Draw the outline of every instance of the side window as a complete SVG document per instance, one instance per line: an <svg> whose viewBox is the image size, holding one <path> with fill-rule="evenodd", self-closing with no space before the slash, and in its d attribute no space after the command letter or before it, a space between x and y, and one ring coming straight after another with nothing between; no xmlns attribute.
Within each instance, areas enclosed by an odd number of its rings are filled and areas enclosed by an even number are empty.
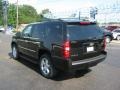
<svg viewBox="0 0 120 90"><path fill-rule="evenodd" d="M120 30L116 30L113 32L120 32Z"/></svg>
<svg viewBox="0 0 120 90"><path fill-rule="evenodd" d="M45 36L45 32L44 25L42 24L37 24L33 26L32 33L32 37L35 38L41 38L39 39L43 40Z"/></svg>
<svg viewBox="0 0 120 90"><path fill-rule="evenodd" d="M51 40L55 42L62 41L62 24L58 22L54 22L56 23L47 23L46 28L46 33L47 37L51 39Z"/></svg>
<svg viewBox="0 0 120 90"><path fill-rule="evenodd" d="M28 26L23 30L22 35L25 37L31 37L31 35L32 25Z"/></svg>

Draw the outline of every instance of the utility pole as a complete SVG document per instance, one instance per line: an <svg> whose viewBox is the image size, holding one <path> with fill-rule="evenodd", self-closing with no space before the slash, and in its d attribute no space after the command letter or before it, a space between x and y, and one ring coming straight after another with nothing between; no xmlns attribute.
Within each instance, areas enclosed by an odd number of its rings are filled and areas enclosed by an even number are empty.
<svg viewBox="0 0 120 90"><path fill-rule="evenodd" d="M79 21L81 18L81 12L79 10Z"/></svg>
<svg viewBox="0 0 120 90"><path fill-rule="evenodd" d="M8 1L7 0L3 0L2 2L3 8L3 18L5 31L4 32L8 31L7 30L8 22L7 11Z"/></svg>
<svg viewBox="0 0 120 90"><path fill-rule="evenodd" d="M19 21L18 17L19 19L18 14L19 14L18 11L18 0L17 0L16 9L17 9L16 12L16 30L18 33L18 27Z"/></svg>

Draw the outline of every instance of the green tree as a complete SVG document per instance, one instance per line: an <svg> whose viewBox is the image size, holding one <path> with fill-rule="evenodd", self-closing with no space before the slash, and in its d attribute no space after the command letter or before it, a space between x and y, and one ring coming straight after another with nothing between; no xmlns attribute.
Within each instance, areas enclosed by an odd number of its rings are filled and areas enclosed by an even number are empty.
<svg viewBox="0 0 120 90"><path fill-rule="evenodd" d="M41 13L37 15L37 22L41 22L44 18L42 14Z"/></svg>
<svg viewBox="0 0 120 90"><path fill-rule="evenodd" d="M0 0L0 25L2 24L3 18L2 20L3 15L2 8L2 0Z"/></svg>
<svg viewBox="0 0 120 90"><path fill-rule="evenodd" d="M48 18L54 18L54 17L52 13L49 9L46 9L42 10L42 11L38 16L38 21L41 21Z"/></svg>
<svg viewBox="0 0 120 90"><path fill-rule="evenodd" d="M45 9L41 11L43 12L42 13L43 17L49 18L53 18L54 17L52 13L49 9Z"/></svg>
<svg viewBox="0 0 120 90"><path fill-rule="evenodd" d="M16 22L16 5L12 4L10 4L8 8L8 24L13 25L15 28Z"/></svg>
<svg viewBox="0 0 120 90"><path fill-rule="evenodd" d="M19 7L19 23L21 24L26 23L30 23L38 21L37 20L38 15L36 9L35 10L32 6L26 5L22 5L20 6Z"/></svg>
<svg viewBox="0 0 120 90"><path fill-rule="evenodd" d="M43 12L41 13L42 15L47 14L52 12L48 9L45 9L41 11Z"/></svg>
<svg viewBox="0 0 120 90"><path fill-rule="evenodd" d="M33 6L26 5L20 5L18 6L19 12L19 24L25 24L35 22L37 21L38 15L36 11L37 10L32 7ZM8 24L10 24L14 26L15 28L16 26L16 5L12 4L10 4L8 8Z"/></svg>

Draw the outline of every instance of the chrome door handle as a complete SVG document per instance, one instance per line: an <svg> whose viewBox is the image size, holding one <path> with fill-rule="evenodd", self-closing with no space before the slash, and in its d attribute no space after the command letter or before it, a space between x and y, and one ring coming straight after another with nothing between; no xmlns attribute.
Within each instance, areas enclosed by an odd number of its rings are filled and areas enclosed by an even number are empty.
<svg viewBox="0 0 120 90"><path fill-rule="evenodd" d="M35 44L40 44L40 42L32 42Z"/></svg>
<svg viewBox="0 0 120 90"><path fill-rule="evenodd" d="M26 43L29 41L25 40Z"/></svg>

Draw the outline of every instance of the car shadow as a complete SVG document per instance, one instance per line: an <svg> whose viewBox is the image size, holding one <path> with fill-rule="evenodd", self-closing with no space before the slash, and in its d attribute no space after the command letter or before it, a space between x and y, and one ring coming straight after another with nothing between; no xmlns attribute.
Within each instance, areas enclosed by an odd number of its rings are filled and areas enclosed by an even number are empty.
<svg viewBox="0 0 120 90"><path fill-rule="evenodd" d="M88 69L84 70L80 70L68 72L60 72L58 76L52 79L52 80L57 81L61 81L70 79L74 78L78 78L82 77L88 73L91 72L91 69Z"/></svg>
<svg viewBox="0 0 120 90"><path fill-rule="evenodd" d="M40 73L39 70L39 66L38 65L24 59L25 58L20 57L20 58L15 61L17 61L22 64L31 69L38 73ZM11 51L9 54L8 52L8 54L10 58L11 59L16 60L14 59L13 58Z"/></svg>
<svg viewBox="0 0 120 90"><path fill-rule="evenodd" d="M13 57L11 52L9 53L8 54L10 58L8 59L12 59Z"/></svg>
<svg viewBox="0 0 120 90"><path fill-rule="evenodd" d="M91 72L91 69L87 69L85 70L80 70L68 72L62 72L62 71L58 73L59 74L55 77L50 80L58 81L61 81L70 79L74 78L78 78L82 77L88 73ZM20 63L33 70L37 73L40 74L39 67L38 65L26 60L22 58L19 58L17 61ZM9 58L12 59L12 55L11 52L7 54L11 57ZM14 60L14 59L13 58L13 60Z"/></svg>

